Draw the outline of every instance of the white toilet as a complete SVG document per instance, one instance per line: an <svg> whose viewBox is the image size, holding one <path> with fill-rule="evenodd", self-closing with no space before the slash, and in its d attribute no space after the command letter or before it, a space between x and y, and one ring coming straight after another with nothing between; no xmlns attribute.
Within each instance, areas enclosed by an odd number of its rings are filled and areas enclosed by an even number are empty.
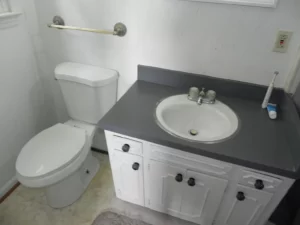
<svg viewBox="0 0 300 225"><path fill-rule="evenodd" d="M118 73L112 70L86 65L75 63L62 63L55 68L55 76L60 85L69 115L72 119L63 124L59 123L41 132L34 137L24 146L19 155L16 162L16 171L19 182L28 187L37 188L45 187L47 199L49 205L54 208L61 208L69 205L76 201L83 193L99 168L99 163L97 159L92 156L90 149L96 129L96 124L115 103L117 98L117 85Z"/></svg>

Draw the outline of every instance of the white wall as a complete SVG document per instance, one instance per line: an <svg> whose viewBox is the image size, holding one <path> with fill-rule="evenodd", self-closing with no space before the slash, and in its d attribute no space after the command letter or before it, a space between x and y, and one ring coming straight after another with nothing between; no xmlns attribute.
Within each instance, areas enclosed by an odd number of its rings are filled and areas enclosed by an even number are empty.
<svg viewBox="0 0 300 225"><path fill-rule="evenodd" d="M14 22L7 20L0 19L0 75L1 79L0 86L0 197L15 183L15 161L23 145L29 140L38 132L54 123L57 119L53 110L53 105L45 93L42 84L43 80L39 78L37 70L35 55L33 50L32 39L38 32L37 24L33 24L35 12L34 5L31 0L23 0L21 5L21 0L13 1L13 6L14 10L24 13Z"/></svg>
<svg viewBox="0 0 300 225"><path fill-rule="evenodd" d="M277 81L277 86L283 87L292 59L296 53L296 49L299 44L300 36L300 2L296 0L280 0L277 9L205 3L176 0L69 0L59 1L36 0L39 21L42 39L45 47L43 57L39 57L45 73L52 79L55 65L64 61L72 61L102 66L118 70L120 74L119 96L121 96L137 78L137 65L141 64L183 71L191 72L261 84L268 84L275 70L280 70L280 75ZM65 20L66 24L86 27L111 29L115 23L120 21L126 24L128 28L128 34L123 38L73 31L56 30L47 28L46 24L51 22L54 15L61 15ZM279 29L294 31L288 53L284 54L272 52L276 34ZM67 115L58 85L52 80L51 82L55 102L60 120L65 120Z"/></svg>

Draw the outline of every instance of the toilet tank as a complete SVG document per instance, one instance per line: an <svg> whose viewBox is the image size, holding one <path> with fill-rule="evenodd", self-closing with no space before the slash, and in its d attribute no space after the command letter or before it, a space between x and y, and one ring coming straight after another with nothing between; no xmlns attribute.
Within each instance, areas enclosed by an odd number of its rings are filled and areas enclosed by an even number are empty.
<svg viewBox="0 0 300 225"><path fill-rule="evenodd" d="M118 72L116 71L95 66L76 63L67 62L58 65L55 70L55 76L59 83L69 115L72 119L88 123L95 124L105 115L116 102L117 98L117 90Z"/></svg>

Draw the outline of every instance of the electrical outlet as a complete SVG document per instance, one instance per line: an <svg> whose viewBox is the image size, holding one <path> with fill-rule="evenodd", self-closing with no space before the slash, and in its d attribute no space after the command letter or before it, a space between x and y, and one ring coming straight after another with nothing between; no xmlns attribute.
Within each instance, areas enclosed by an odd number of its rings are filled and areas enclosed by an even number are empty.
<svg viewBox="0 0 300 225"><path fill-rule="evenodd" d="M289 31L278 31L276 40L273 51L276 52L284 53L286 52L288 48L289 42L293 33Z"/></svg>

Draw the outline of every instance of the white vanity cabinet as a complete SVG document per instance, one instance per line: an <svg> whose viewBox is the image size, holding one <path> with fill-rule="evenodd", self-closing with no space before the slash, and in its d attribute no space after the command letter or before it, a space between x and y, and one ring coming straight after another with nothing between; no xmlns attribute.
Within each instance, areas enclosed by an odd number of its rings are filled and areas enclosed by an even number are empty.
<svg viewBox="0 0 300 225"><path fill-rule="evenodd" d="M292 184L294 180L224 162L159 145L107 131L105 131L116 194L117 198L142 206L202 225L264 225Z"/></svg>

